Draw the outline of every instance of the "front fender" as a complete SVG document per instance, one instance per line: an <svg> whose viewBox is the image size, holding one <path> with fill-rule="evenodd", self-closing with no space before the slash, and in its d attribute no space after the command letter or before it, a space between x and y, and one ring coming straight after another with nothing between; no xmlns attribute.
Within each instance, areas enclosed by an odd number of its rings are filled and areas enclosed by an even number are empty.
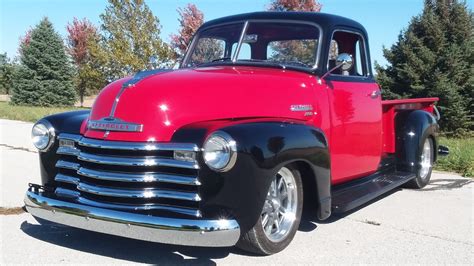
<svg viewBox="0 0 474 266"><path fill-rule="evenodd" d="M204 214L223 217L232 216L237 220L244 231L253 227L259 218L265 199L272 178L282 166L296 161L308 164L316 177L315 183L316 187L311 191L317 191L318 200L325 203L323 213L318 216L323 219L330 215L330 162L327 141L322 131L314 127L297 122L261 121L245 121L224 123L220 121L218 126L212 123L207 122L200 125L194 125L178 130L174 136L172 141L181 142L194 142L202 146L204 139L215 130L225 131L236 140L238 153L235 166L227 172L217 173L206 166L201 156L197 159L202 166L199 175L202 181L201 191L202 201L201 208Z"/></svg>
<svg viewBox="0 0 474 266"><path fill-rule="evenodd" d="M82 123L89 116L90 110L82 110L80 111L74 111L61 113L52 115L45 117L38 121L39 122L45 120L51 124L55 131L56 137L61 133L80 134L80 130ZM56 153L58 146L58 142L56 139L53 144L48 151L39 153L42 184L47 187L55 186L54 176L58 173L56 169L55 164L59 157Z"/></svg>

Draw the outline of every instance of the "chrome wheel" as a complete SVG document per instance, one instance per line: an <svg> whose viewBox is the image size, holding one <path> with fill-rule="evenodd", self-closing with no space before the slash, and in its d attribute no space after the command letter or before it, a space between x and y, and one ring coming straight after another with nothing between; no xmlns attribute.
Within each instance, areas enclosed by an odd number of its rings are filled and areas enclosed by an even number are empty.
<svg viewBox="0 0 474 266"><path fill-rule="evenodd" d="M421 179L426 179L428 176L432 167L432 158L433 154L432 149L432 140L429 138L427 138L424 143L423 148L421 155L420 162L420 168L419 175Z"/></svg>
<svg viewBox="0 0 474 266"><path fill-rule="evenodd" d="M293 227L296 218L298 199L297 189L294 174L290 169L283 167L275 176L270 186L264 206L262 211L261 218L263 230L268 239L273 242L278 242L284 240Z"/></svg>

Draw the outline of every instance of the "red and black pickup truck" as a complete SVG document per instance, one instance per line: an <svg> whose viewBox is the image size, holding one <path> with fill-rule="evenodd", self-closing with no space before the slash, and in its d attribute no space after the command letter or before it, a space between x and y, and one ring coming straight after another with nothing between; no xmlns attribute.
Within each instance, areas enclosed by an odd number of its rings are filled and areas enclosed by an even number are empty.
<svg viewBox="0 0 474 266"><path fill-rule="evenodd" d="M179 68L174 70L149 69L111 83L101 91L91 110L63 113L46 117L37 122L32 129L33 142L39 150L42 184L30 184L25 200L27 211L37 218L84 229L131 238L171 244L199 246L237 246L254 253L269 254L279 252L290 244L299 226L303 211L323 221L335 213L342 213L360 206L401 185L421 189L429 182L433 165L439 153L448 153L447 149L438 146L437 98L382 101L380 87L375 82L370 59L367 33L362 25L349 19L327 14L287 12L260 12L226 17L205 23L197 32Z"/></svg>

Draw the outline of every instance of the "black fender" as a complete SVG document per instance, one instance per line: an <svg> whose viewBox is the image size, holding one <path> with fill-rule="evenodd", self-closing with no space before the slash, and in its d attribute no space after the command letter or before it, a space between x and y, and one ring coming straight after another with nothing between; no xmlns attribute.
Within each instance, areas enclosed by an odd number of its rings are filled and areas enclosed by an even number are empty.
<svg viewBox="0 0 474 266"><path fill-rule="evenodd" d="M414 173L418 172L419 166L417 163L419 159L423 145L423 141L428 137L432 137L434 142L434 162L437 159L438 143L437 139L439 130L439 126L435 118L431 113L421 110L416 110L412 111L403 111L398 113L395 118L396 128L396 149L397 169Z"/></svg>
<svg viewBox="0 0 474 266"><path fill-rule="evenodd" d="M272 178L282 166L295 162L302 163L310 167L313 174L314 182L308 182L316 186L313 191L317 191L318 217L325 220L331 213L330 182L330 160L327 141L324 134L320 129L304 124L288 122L270 121L245 121L224 123L221 121L213 123L209 122L187 126L177 131L173 137L172 142L193 142L202 147L205 138L215 130L223 131L230 135L237 143L237 160L235 166L227 172L219 173L207 168L201 156L197 156L201 167L199 174L202 184L200 190L202 199L201 206L204 216L211 216L222 218L231 216L238 220L242 230L248 230L254 226L260 215L266 196Z"/></svg>
<svg viewBox="0 0 474 266"><path fill-rule="evenodd" d="M61 113L48 116L41 119L37 122L43 122L48 124L54 128L56 139L52 145L47 151L43 152L39 152L41 177L42 181L42 185L46 187L56 187L55 183L54 178L57 173L56 169L55 164L59 157L56 153L58 147L58 143L57 136L62 133L76 134L80 134L80 130L82 122L89 116L90 110L81 110L79 111L74 111Z"/></svg>

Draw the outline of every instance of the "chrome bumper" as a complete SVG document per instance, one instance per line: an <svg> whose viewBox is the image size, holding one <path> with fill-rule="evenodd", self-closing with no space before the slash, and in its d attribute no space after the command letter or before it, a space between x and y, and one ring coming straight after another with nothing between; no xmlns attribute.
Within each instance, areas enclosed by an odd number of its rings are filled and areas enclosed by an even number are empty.
<svg viewBox="0 0 474 266"><path fill-rule="evenodd" d="M235 220L197 220L179 219L158 217L117 211L99 208L57 200L43 196L43 193L34 191L30 188L25 197L25 202L26 208L31 215L46 220L62 224L87 230L136 239L169 244L199 246L219 247L232 246L236 244L240 236L240 228L238 224Z"/></svg>

